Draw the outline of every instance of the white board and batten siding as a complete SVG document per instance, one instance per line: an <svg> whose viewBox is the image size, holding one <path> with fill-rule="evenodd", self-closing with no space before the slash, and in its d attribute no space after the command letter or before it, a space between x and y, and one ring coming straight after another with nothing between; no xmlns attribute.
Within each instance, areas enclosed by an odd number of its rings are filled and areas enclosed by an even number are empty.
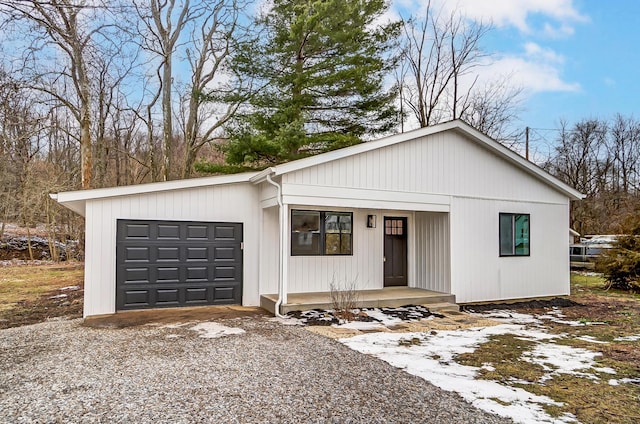
<svg viewBox="0 0 640 424"><path fill-rule="evenodd" d="M484 199L456 198L453 202L450 216L451 224L451 291L456 294L456 300L460 303L515 299L569 294L569 245L566 235L569 218L568 200L563 204L525 202L493 201ZM499 237L498 216L500 212L530 214L530 256L499 257Z"/></svg>
<svg viewBox="0 0 640 424"><path fill-rule="evenodd" d="M187 221L238 222L243 224L244 251L243 258L243 305L259 305L258 284L259 208L258 193L252 183L236 183L141 194L86 200L86 212L85 278L92 281L85 281L84 316L115 313L116 273L116 223L118 219L164 220Z"/></svg>
<svg viewBox="0 0 640 424"><path fill-rule="evenodd" d="M244 236L243 273L243 305L259 305L259 295L278 292L281 260L283 280L288 282L288 293L327 291L331 282L344 285L355 281L359 289L382 288L384 283L384 217L406 217L408 226L408 286L455 294L457 302L474 302L569 294L569 267L567 230L569 221L569 198L579 199L581 195L461 122L454 122L374 141L252 173L59 194L58 200L71 209L86 216L85 316L114 313L116 285L116 220L122 219L229 222L242 223ZM292 209L352 212L352 256L290 256L290 213ZM500 212L530 214L530 257L499 257L499 216ZM269 175L281 186L286 219L281 232L277 189L266 181ZM377 215L377 228L367 228L367 215ZM284 236L284 249L279 248L280 236Z"/></svg>
<svg viewBox="0 0 640 424"><path fill-rule="evenodd" d="M409 216L409 285L456 294L457 302L469 302L568 294L568 245L566 238L569 208L568 197L545 182L516 168L513 164L455 131L434 134L305 168L282 175L282 193L292 203L304 200L303 204L320 203L324 209L333 192L332 204L354 211L354 254L352 258L319 257L291 258L289 268L291 281L290 292L326 290L327 282L338 276L348 281L356 278L368 288L382 288L382 265L374 266L382 257L382 231L362 232L367 213L377 214L379 229L387 208L394 205ZM527 257L499 257L498 222L500 212L531 214L531 255ZM371 208L361 212L348 206ZM357 194L349 199L348 193Z"/></svg>
<svg viewBox="0 0 640 424"><path fill-rule="evenodd" d="M416 248L415 261L416 277L414 287L445 293L451 293L450 256L450 244L449 213L415 212L415 244Z"/></svg>
<svg viewBox="0 0 640 424"><path fill-rule="evenodd" d="M418 193L432 196L440 202L439 196L462 196L478 198L565 203L567 197L526 173L516 170L512 164L456 132L449 131L423 137L284 174L282 178L284 193L288 190L287 185L302 186L309 192L327 189L351 188L369 191L386 192L388 200L397 201L405 194Z"/></svg>
<svg viewBox="0 0 640 424"><path fill-rule="evenodd" d="M313 208L309 205L292 205L290 209L299 209L341 212L353 212L352 231L352 255L318 256L290 256L288 265L289 279L289 292L294 293L329 291L332 283L337 287L342 288L348 287L352 284L359 290L383 288L384 265L383 260L383 216L406 217L410 228L413 224L413 214L406 211L373 210L336 207L332 208L320 207ZM377 228L367 228L367 217L370 213L377 216ZM408 242L408 256L414 254L413 239L411 235ZM414 281L413 270L409 269L409 280Z"/></svg>

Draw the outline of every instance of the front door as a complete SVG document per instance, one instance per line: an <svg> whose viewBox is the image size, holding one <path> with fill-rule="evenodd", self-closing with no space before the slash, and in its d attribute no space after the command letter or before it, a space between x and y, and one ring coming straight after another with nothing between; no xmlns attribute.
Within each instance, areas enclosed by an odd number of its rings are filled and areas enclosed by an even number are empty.
<svg viewBox="0 0 640 424"><path fill-rule="evenodd" d="M384 217L384 286L406 286L408 281L407 274L407 217Z"/></svg>

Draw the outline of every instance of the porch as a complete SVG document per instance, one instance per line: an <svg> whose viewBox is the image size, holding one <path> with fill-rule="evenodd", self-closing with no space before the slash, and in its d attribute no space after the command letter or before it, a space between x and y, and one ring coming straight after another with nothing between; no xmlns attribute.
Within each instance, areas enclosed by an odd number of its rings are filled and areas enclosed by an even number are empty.
<svg viewBox="0 0 640 424"><path fill-rule="evenodd" d="M411 304L416 305L424 305L433 311L458 311L458 307L455 303L455 295L412 287L400 286L402 287L387 287L382 289L362 290L357 290L357 306L363 308L390 307L397 307ZM281 313L286 314L292 311L316 309L332 309L331 292L310 292L308 293L288 293L288 303L281 305ZM275 313L275 305L278 298L278 294L266 294L260 296L260 306L271 313Z"/></svg>

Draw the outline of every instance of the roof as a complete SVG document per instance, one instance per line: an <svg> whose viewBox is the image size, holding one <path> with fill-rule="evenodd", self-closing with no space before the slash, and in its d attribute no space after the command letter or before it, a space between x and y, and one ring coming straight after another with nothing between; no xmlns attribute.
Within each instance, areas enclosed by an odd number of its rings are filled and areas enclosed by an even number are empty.
<svg viewBox="0 0 640 424"><path fill-rule="evenodd" d="M525 172L574 200L583 199L584 195L551 175L539 167L461 120L454 120L449 122L394 135L298 160L271 167L259 172L207 177L118 187L65 192L50 195L51 197L70 209L84 216L85 202L89 200L121 196L217 185L247 182L257 183L265 180L268 175L277 176L389 146L446 131L456 131Z"/></svg>
<svg viewBox="0 0 640 424"><path fill-rule="evenodd" d="M55 194L50 194L50 197L75 212L83 216L85 215L85 201L90 200L131 195L183 189L244 182L249 182L256 172L250 173L242 173L238 174L206 177L150 183L126 186L63 192Z"/></svg>

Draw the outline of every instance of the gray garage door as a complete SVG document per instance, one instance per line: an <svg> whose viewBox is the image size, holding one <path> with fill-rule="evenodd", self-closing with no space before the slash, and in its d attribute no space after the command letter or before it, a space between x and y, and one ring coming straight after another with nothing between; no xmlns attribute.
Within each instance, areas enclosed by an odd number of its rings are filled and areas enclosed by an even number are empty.
<svg viewBox="0 0 640 424"><path fill-rule="evenodd" d="M242 288L242 250L243 228L241 223L117 220L117 267L116 310L204 305L241 304Z"/></svg>

